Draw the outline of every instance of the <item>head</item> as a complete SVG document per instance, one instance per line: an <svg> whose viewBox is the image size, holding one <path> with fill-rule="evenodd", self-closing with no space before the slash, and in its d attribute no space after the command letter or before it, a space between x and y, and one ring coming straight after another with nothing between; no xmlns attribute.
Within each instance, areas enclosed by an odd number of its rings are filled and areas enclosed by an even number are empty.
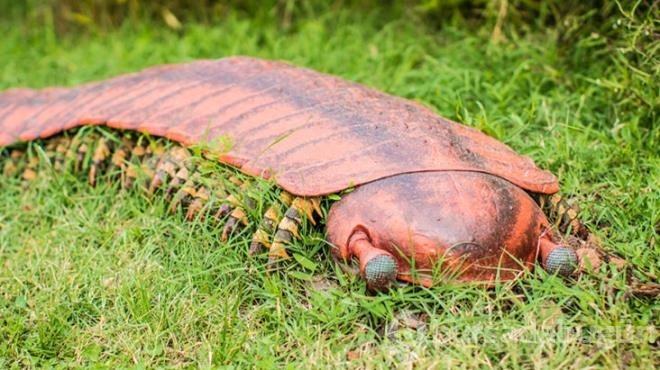
<svg viewBox="0 0 660 370"><path fill-rule="evenodd" d="M335 257L344 262L358 259L361 272L371 288L384 288L395 279L423 284L429 286L439 281L447 280L492 283L497 280L511 280L533 266L539 255L541 238L545 238L549 227L547 219L534 201L525 191L505 180L485 173L461 171L443 171L403 174L368 183L345 195L331 209L327 227L328 239L333 245Z"/></svg>

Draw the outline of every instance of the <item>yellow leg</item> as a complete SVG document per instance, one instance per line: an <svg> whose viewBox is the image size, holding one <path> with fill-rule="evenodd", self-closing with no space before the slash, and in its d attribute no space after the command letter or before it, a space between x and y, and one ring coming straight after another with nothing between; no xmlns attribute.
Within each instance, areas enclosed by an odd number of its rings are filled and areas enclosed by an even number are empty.
<svg viewBox="0 0 660 370"><path fill-rule="evenodd" d="M111 155L111 149L110 144L104 137L100 137L95 148L89 172L89 182L91 186L95 186L96 182L97 173L102 171L107 158Z"/></svg>
<svg viewBox="0 0 660 370"><path fill-rule="evenodd" d="M160 188L165 184L177 178L177 174L180 174L180 169L185 168L189 165L190 159L190 154L186 149L179 147L174 147L164 152L156 166L155 173L150 182L149 188L149 192L153 193L156 189Z"/></svg>
<svg viewBox="0 0 660 370"><path fill-rule="evenodd" d="M13 176L22 171L24 162L22 159L25 154L22 150L15 149L10 151L8 157L5 161L2 174L5 177Z"/></svg>
<svg viewBox="0 0 660 370"><path fill-rule="evenodd" d="M291 204L285 213L278 225L269 252L269 264L275 263L278 259L286 259L290 258L286 248L293 240L294 238L299 239L299 229L305 221L315 224L314 213L322 217L322 212L320 208L320 199L315 197L309 198L296 197L292 200Z"/></svg>
<svg viewBox="0 0 660 370"><path fill-rule="evenodd" d="M37 172L39 161L38 157L36 156L32 156L28 161L27 165L22 174L22 176L23 180L28 181L33 181L37 176Z"/></svg>
<svg viewBox="0 0 660 370"><path fill-rule="evenodd" d="M579 219L579 208L569 199L558 194L555 194L551 196L542 196L539 200L539 204L555 227L563 234L568 234L586 241L589 236L588 229L583 225Z"/></svg>
<svg viewBox="0 0 660 370"><path fill-rule="evenodd" d="M271 241L272 235L280 219L280 209L275 205L271 205L265 212L259 225L252 238L250 246L250 254L254 255L259 253L266 249L271 249Z"/></svg>
<svg viewBox="0 0 660 370"><path fill-rule="evenodd" d="M247 226L249 223L246 212L242 206L238 206L233 209L228 218L222 232L221 240L224 241L228 240L229 235L241 226Z"/></svg>

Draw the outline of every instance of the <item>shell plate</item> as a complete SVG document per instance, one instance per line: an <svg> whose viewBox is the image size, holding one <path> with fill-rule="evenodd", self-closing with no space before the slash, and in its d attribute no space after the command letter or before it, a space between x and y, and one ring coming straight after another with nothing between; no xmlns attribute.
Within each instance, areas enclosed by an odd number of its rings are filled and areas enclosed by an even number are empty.
<svg viewBox="0 0 660 370"><path fill-rule="evenodd" d="M399 174L432 171L467 171L487 173L503 178L528 191L550 194L559 190L556 176L537 167L531 159L520 155L504 144L476 130L442 118L419 104L325 74L279 62L242 57L233 57L212 61L198 61L185 64L161 66L73 88L50 88L41 90L13 89L0 93L0 146L47 137L67 129L86 124L104 124L113 128L136 130L156 136L163 136L186 145L202 145L204 149L219 156L219 160L238 167L248 174L272 179L283 188L296 195L313 196L334 193L348 188Z"/></svg>

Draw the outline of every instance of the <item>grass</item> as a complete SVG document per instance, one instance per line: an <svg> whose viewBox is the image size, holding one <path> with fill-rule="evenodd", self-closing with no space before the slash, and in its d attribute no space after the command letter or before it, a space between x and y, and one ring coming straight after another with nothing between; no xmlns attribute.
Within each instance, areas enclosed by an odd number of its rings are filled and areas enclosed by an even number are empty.
<svg viewBox="0 0 660 370"><path fill-rule="evenodd" d="M339 272L330 259L321 231L309 232L295 250L311 263L289 263L281 274L265 274L263 258L248 257L249 232L239 233L227 243L220 242L220 231L201 221L187 222L179 215L169 215L164 201L144 196L139 189L124 191L113 185L87 186L83 179L70 174L54 175L46 171L26 188L16 179L2 178L0 188L0 368L43 367L269 367L312 368L339 365L368 368L387 367L632 367L649 368L658 363L657 340L658 301L627 297L622 273L609 278L586 276L569 283L537 271L517 284L503 284L490 291L472 287L441 286L430 289L408 287L377 295L367 294L363 283ZM574 46L582 59L574 60L552 28L511 35L505 43L492 43L489 27L470 29L450 25L437 31L403 13L375 9L359 13L339 10L314 18L303 18L285 30L274 20L230 15L218 24L187 24L179 32L148 22L124 26L114 31L58 36L47 24L27 30L16 20L2 23L0 89L19 86L76 85L157 64L240 54L279 59L341 76L426 104L445 116L478 128L517 149L560 177L563 191L577 198L583 209L583 219L609 250L624 256L641 270L658 274L660 215L660 128L648 106L619 109L615 97L625 94L624 65L612 62L589 46L590 34ZM407 313L428 317L425 330L405 329L384 337L381 330ZM618 81L624 90L613 91L611 81ZM648 81L648 89L657 89L657 82Z"/></svg>

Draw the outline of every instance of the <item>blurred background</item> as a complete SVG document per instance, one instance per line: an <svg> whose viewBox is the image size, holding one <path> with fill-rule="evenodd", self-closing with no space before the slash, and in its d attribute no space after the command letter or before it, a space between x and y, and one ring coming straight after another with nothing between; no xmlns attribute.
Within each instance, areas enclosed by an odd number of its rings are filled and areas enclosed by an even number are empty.
<svg viewBox="0 0 660 370"><path fill-rule="evenodd" d="M575 1L553 0L344 0L314 1L286 0L173 0L153 1L131 0L0 0L0 26L21 30L28 43L30 37L50 37L54 39L72 36L101 37L120 29L160 28L182 36L194 29L220 27L229 20L249 19L251 27L275 28L280 34L279 38L294 35L315 22L327 29L346 24L346 20L358 23L364 18L369 18L369 24L384 26L392 22L409 23L422 23L424 32L438 32L446 28L472 30L477 34L488 37L492 43L505 43L531 33L553 33L558 52L568 67L605 60L613 64L613 71L618 75L616 84L602 87L612 90L613 96L619 103L634 109L641 106L648 110L645 119L656 120L659 102L657 86L649 86L649 82L658 81L660 77L660 13L657 1L601 1L595 0ZM217 49L217 57L232 51ZM247 28L246 33L259 34ZM267 40L256 40L267 45Z"/></svg>

